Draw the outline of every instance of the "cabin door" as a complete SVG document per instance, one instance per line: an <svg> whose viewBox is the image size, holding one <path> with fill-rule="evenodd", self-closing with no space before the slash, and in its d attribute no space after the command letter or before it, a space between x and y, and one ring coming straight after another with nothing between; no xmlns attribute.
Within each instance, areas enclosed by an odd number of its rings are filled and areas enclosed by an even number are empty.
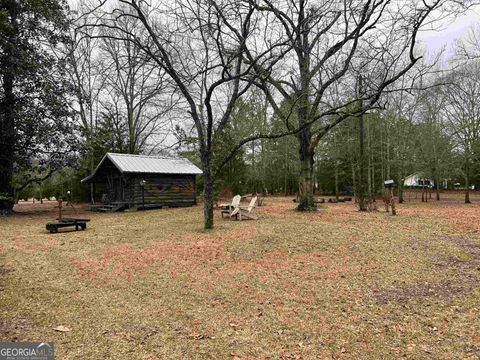
<svg viewBox="0 0 480 360"><path fill-rule="evenodd" d="M123 183L121 178L119 177L114 180L115 196L115 201L123 201Z"/></svg>

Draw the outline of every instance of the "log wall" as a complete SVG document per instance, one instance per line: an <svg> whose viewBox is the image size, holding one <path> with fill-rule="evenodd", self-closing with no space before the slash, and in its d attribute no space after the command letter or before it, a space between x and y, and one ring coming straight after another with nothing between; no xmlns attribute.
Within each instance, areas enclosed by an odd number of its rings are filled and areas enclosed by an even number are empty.
<svg viewBox="0 0 480 360"><path fill-rule="evenodd" d="M146 174L142 176L138 175L128 177L127 183L128 185L125 191L125 198L133 206L142 207L142 189L139 183L143 178L146 182L144 189L145 203L145 207L158 207L167 206L172 207L191 206L196 204L195 176L191 175L157 175L159 174L149 175Z"/></svg>

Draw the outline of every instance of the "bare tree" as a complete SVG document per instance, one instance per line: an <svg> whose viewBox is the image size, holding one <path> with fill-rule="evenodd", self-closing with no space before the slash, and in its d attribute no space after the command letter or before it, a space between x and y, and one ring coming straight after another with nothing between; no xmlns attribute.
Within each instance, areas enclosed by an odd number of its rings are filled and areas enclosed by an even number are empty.
<svg viewBox="0 0 480 360"><path fill-rule="evenodd" d="M71 32L71 40L67 49L68 53L68 57L67 68L70 79L75 88L76 104L77 108L74 109L79 117L80 123L84 131L86 136L90 136L96 126L99 116L99 111L98 106L100 93L103 87L103 80L101 74L101 70L102 66L96 51L99 41L91 37L84 37L77 31L74 28ZM84 11L82 5L80 5L78 12ZM86 20L86 17L77 21Z"/></svg>
<svg viewBox="0 0 480 360"><path fill-rule="evenodd" d="M100 103L100 96L104 86L104 80L101 73L102 63L97 50L99 44L99 40L92 37L93 33L93 29L85 29L90 36L85 36L74 27L70 31L70 41L66 46L66 68L69 79L74 88L73 92L75 99L73 103L73 110L80 125L83 135L86 140L86 145L89 150L90 157L89 161L90 171L93 171L95 167L95 159L91 148L101 114ZM81 1L72 13L78 18L74 19L75 26L80 26L89 21L88 8L85 2ZM94 197L93 184L91 184L90 193L92 203L94 203Z"/></svg>
<svg viewBox="0 0 480 360"><path fill-rule="evenodd" d="M141 25L137 19L130 17L123 17L116 22L116 26L122 30L117 29L103 28L104 36L101 41L100 46L104 60L104 68L102 72L105 86L105 94L101 101L105 116L111 119L121 146L121 151L134 154L148 149L152 152L161 145L169 134L171 125L168 113L175 104L175 91L171 88L164 71L156 66L137 44L128 37L122 40L116 40L117 37L121 38L123 34L132 32L137 26ZM137 32L137 36L143 35ZM122 141L123 137L127 141Z"/></svg>
<svg viewBox="0 0 480 360"><path fill-rule="evenodd" d="M385 176L383 180L387 180L393 177L397 180L398 186L398 193L399 203L404 203L404 180L414 163L412 160L412 154L414 154L415 144L415 138L411 135L414 131L414 126L418 105L418 98L415 93L401 92L398 92L387 95L388 110L383 114L386 118L392 125L391 133L394 135L386 134L387 142L386 147L386 167ZM395 174L391 174L390 168L392 164L397 170Z"/></svg>
<svg viewBox="0 0 480 360"><path fill-rule="evenodd" d="M462 168L465 181L466 192L465 193L465 203L470 203L469 190L473 163L478 160L480 145L480 107L478 103L480 96L480 81L479 76L480 68L480 64L478 60L474 60L453 71L448 75L447 81L451 84L443 88L443 92L446 103L443 107L444 116L447 126L454 141L457 149L463 156L463 164Z"/></svg>
<svg viewBox="0 0 480 360"><path fill-rule="evenodd" d="M480 25L476 25L471 27L468 31L467 35L463 38L457 41L456 54L457 60L471 60L480 58Z"/></svg>
<svg viewBox="0 0 480 360"><path fill-rule="evenodd" d="M452 148L452 143L451 138L445 128L446 128L442 114L445 102L440 86L421 92L423 93L417 94L419 105L419 122L417 125L417 144L418 158L424 175L434 180L436 192L436 199L440 201L440 186L446 175L446 173L454 168L454 164L451 160Z"/></svg>
<svg viewBox="0 0 480 360"><path fill-rule="evenodd" d="M375 106L383 92L392 88L393 84L416 66L421 58L416 49L418 31L425 25L431 25L434 20L445 16L445 11L454 11L456 5L466 6L452 1L401 1L371 0L367 1L349 0L296 1L292 0L273 1L269 0L250 0L250 4L267 18L268 32L263 47L272 42L286 42L291 50L269 71L259 66L254 67L261 77L257 84L265 93L271 106L279 113L280 102L289 102L295 113L297 123L293 123L291 117L284 119L288 129L301 128L297 136L300 146L299 209L314 209L313 195L313 168L315 147L328 131L344 120L345 116L335 117L332 122L324 115L329 112L344 113L356 98L355 83L360 73L364 78L362 106L364 111ZM344 89L339 96L335 96L335 88Z"/></svg>

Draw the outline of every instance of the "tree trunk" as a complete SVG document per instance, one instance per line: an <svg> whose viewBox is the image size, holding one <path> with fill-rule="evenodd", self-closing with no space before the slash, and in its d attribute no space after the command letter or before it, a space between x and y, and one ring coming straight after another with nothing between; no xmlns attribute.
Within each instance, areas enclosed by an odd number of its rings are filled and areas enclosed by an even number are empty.
<svg viewBox="0 0 480 360"><path fill-rule="evenodd" d="M304 129L300 135L300 169L299 192L298 206L297 209L301 211L315 211L317 208L313 196L313 174L314 154L310 150L310 129Z"/></svg>
<svg viewBox="0 0 480 360"><path fill-rule="evenodd" d="M465 203L467 204L471 203L470 198L470 188L469 179L467 175L465 179L466 186L465 199Z"/></svg>
<svg viewBox="0 0 480 360"><path fill-rule="evenodd" d="M364 118L362 114L359 119L359 141L360 145L359 164L359 169L357 185L357 195L359 207L359 211L367 211L367 185L366 180L367 182L366 176L367 177L366 171L364 141L365 136L364 125Z"/></svg>
<svg viewBox="0 0 480 360"><path fill-rule="evenodd" d="M317 208L313 196L314 181L313 180L314 152L312 149L312 135L310 126L307 126L302 129L298 135L299 144L300 166L299 191L298 204L297 210L302 211L315 211ZM300 96L299 107L297 111L300 127L307 122L309 107L308 101L303 94ZM305 89L308 89L308 83L303 84Z"/></svg>
<svg viewBox="0 0 480 360"><path fill-rule="evenodd" d="M376 195L376 191L375 172L375 164L373 156L373 150L371 153L371 177L372 191L370 195L370 197L374 202L375 200Z"/></svg>
<svg viewBox="0 0 480 360"><path fill-rule="evenodd" d="M214 183L211 172L210 164L204 164L203 174L204 178L204 229L213 229L214 223L213 211L214 193L213 188L214 190Z"/></svg>
<svg viewBox="0 0 480 360"><path fill-rule="evenodd" d="M337 201L339 199L339 195L338 178L338 164L336 159L335 162L335 197Z"/></svg>
<svg viewBox="0 0 480 360"><path fill-rule="evenodd" d="M386 158L387 156L386 163L386 174L387 180L390 179L390 171L391 173L390 164L390 142L389 131L388 122L386 122L387 130L387 145Z"/></svg>
<svg viewBox="0 0 480 360"><path fill-rule="evenodd" d="M351 162L352 178L352 192L354 197L356 198L357 196L356 182L355 169L355 165L353 161Z"/></svg>
<svg viewBox="0 0 480 360"><path fill-rule="evenodd" d="M314 182L314 144L312 144L312 138L311 125L304 126L308 123L311 106L308 96L311 91L310 50L310 46L308 41L309 35L308 21L305 17L305 2L299 2L299 16L298 20L302 27L304 32L296 50L298 58L298 62L300 75L300 85L299 90L296 95L298 100L297 107L298 124L300 127L305 126L298 135L300 146L300 169L298 211L315 211L317 208L313 198Z"/></svg>
<svg viewBox="0 0 480 360"><path fill-rule="evenodd" d="M359 170L358 177L357 196L359 207L359 211L367 211L367 178L368 174L366 172L367 168L366 168L365 145L365 130L364 117L362 113L359 118ZM363 93L362 77L360 75L358 85L359 96L361 97ZM363 108L363 104L364 103L360 102L360 108Z"/></svg>
<svg viewBox="0 0 480 360"><path fill-rule="evenodd" d="M90 185L90 200L91 204L95 205L95 185L93 181ZM95 165L94 161L93 150L90 155L90 170L92 175L95 169Z"/></svg>
<svg viewBox="0 0 480 360"><path fill-rule="evenodd" d="M368 193L368 197L370 200L374 200L375 187L374 172L373 156L371 136L370 123L368 120L366 129L367 135L367 157L368 161L367 168L367 173Z"/></svg>
<svg viewBox="0 0 480 360"><path fill-rule="evenodd" d="M391 207L392 212L392 216L396 216L397 214L396 212L395 201L392 187L389 191L390 191Z"/></svg>
<svg viewBox="0 0 480 360"><path fill-rule="evenodd" d="M467 158L465 169L465 182L466 186L465 199L465 203L467 204L471 203L470 198L470 192L469 173L469 163Z"/></svg>
<svg viewBox="0 0 480 360"><path fill-rule="evenodd" d="M400 174L398 182L398 194L399 202L400 204L404 202L404 195L403 186L402 177Z"/></svg>
<svg viewBox="0 0 480 360"><path fill-rule="evenodd" d="M284 179L284 192L286 196L288 194L287 185L288 164L288 148L289 147L285 146L285 162ZM287 143L285 140L285 145L287 145Z"/></svg>
<svg viewBox="0 0 480 360"><path fill-rule="evenodd" d="M14 203L14 190L12 182L13 178L14 158L15 130L15 106L14 83L14 75L13 55L7 52L7 61L11 61L4 71L3 82L3 89L4 97L0 107L0 214L11 214Z"/></svg>

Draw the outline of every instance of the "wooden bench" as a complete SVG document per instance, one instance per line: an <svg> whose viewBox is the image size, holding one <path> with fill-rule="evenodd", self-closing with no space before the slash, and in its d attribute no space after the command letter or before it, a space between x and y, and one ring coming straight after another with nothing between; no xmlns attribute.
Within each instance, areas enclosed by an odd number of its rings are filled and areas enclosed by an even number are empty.
<svg viewBox="0 0 480 360"><path fill-rule="evenodd" d="M81 230L85 230L87 226L86 223L90 221L90 219L65 218L62 218L62 219L56 222L50 222L46 224L46 229L52 233L57 233L59 228L69 227L71 226L75 226L75 231Z"/></svg>

